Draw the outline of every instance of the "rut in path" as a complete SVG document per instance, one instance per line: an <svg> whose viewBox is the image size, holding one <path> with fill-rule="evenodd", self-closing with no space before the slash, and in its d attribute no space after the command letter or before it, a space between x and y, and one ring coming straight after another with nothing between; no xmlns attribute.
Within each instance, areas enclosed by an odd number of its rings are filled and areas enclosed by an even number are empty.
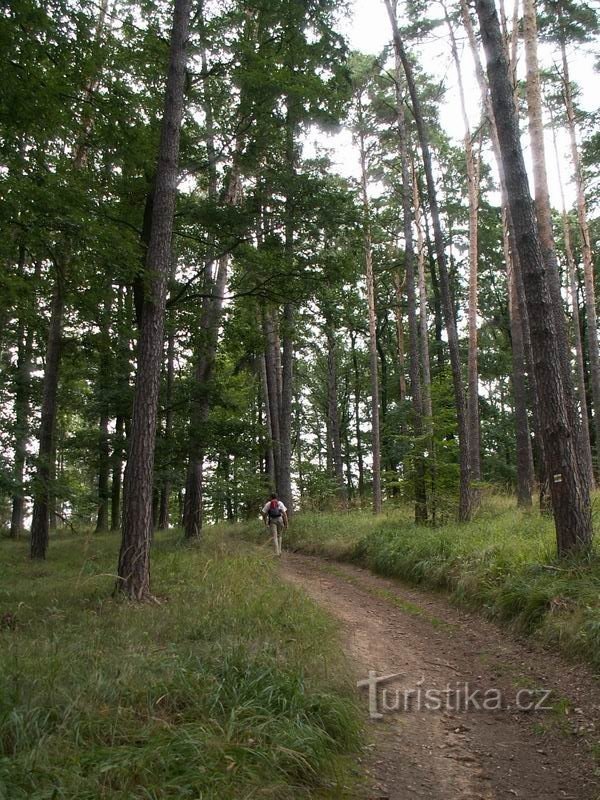
<svg viewBox="0 0 600 800"><path fill-rule="evenodd" d="M357 680L366 678L370 669L381 675L403 673L388 686L401 692L421 687L440 694L450 685L453 689L468 684L470 690L479 689L479 699L488 688L513 708L493 711L455 711L459 700L453 694L452 709L429 710L385 713L382 720L367 720L373 739L362 761L368 785L362 797L395 800L495 800L517 798L524 800L600 800L600 781L591 749L598 737L594 726L600 721L600 686L586 667L570 664L533 644L517 641L507 632L477 616L450 607L442 597L406 587L353 566L335 564L311 557L285 553L281 569L285 578L303 590L340 621L345 648L356 668ZM520 690L552 689L549 712L515 710L514 703ZM367 691L362 689L361 701L368 719ZM387 698L393 706L395 690ZM531 697L521 693L521 703Z"/></svg>

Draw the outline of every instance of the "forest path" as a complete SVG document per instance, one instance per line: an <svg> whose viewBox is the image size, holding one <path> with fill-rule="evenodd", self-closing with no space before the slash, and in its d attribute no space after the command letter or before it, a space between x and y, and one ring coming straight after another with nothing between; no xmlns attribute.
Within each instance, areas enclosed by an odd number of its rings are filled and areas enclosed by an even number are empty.
<svg viewBox="0 0 600 800"><path fill-rule="evenodd" d="M414 695L412 710L385 713L382 720L367 720L373 737L361 764L368 783L363 797L381 800L494 800L516 798L527 800L600 800L600 776L589 746L599 739L593 724L600 724L600 686L587 668L563 662L558 656L531 643L515 640L510 634L478 616L453 608L442 596L415 589L349 565L284 552L281 565L282 575L309 595L340 622L345 649L356 668L356 680L367 678L369 669L380 675L403 673L389 683L388 705L394 705L397 689L443 690L448 687L501 691L504 703L514 706L503 710L456 711L458 696L450 694L452 708L448 709L444 698L442 710L416 710ZM515 699L521 689L551 688L555 710L526 712L514 709ZM367 688L362 688L360 701L368 718ZM521 694L521 702L529 702L533 697ZM491 695L479 695L479 703Z"/></svg>

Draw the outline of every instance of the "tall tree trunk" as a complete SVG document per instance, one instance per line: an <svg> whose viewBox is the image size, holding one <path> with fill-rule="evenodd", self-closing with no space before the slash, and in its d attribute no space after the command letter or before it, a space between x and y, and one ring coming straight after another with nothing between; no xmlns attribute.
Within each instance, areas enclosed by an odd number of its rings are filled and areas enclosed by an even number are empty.
<svg viewBox="0 0 600 800"><path fill-rule="evenodd" d="M571 394L570 377L563 369L562 352L567 350L566 342L558 340L562 333L556 324L556 312L536 227L535 210L530 194L519 134L518 120L515 110L507 60L494 0L475 0L485 52L491 97L498 135L510 210L516 235L516 245L526 298L531 338L535 362L536 386L543 401L539 406L542 437L552 496L559 555L589 549L592 534L591 511L587 474L577 457L578 433L572 405L568 400Z"/></svg>
<svg viewBox="0 0 600 800"><path fill-rule="evenodd" d="M191 4L191 0L175 0L169 62L162 127L158 155L152 215L152 227L146 262L149 287L144 302L138 346L138 360L128 458L125 474L122 542L119 556L117 589L132 599L140 600L149 595L150 583L149 553L152 530L152 505L154 454L167 286L171 257L171 242L176 199L181 125L183 113L186 66L186 52Z"/></svg>
<svg viewBox="0 0 600 800"><path fill-rule="evenodd" d="M213 292L213 296L206 298L200 323L201 335L194 374L195 394L190 420L190 456L187 474L184 513L184 528L186 538L199 537L203 522L203 475L205 442L204 433L210 410L210 397L208 391L208 385L213 373L218 343L218 334L228 273L229 256L223 256L219 261L216 279L213 285L207 285Z"/></svg>
<svg viewBox="0 0 600 800"><path fill-rule="evenodd" d="M436 460L432 400L430 355L429 350L429 337L427 293L426 281L424 240L421 214L420 195L413 162L413 203L417 236L418 289L419 295L419 321L420 335L419 339L422 380L422 398L424 425L427 436L428 457L427 461L428 466L430 489L429 507L432 525L436 520Z"/></svg>
<svg viewBox="0 0 600 800"><path fill-rule="evenodd" d="M561 161L558 150L554 120L552 120L552 127L554 151L556 162L556 170L560 189L562 212L562 222L565 252L567 263L573 325L573 340L576 356L576 379L580 409L581 435L581 446L582 456L586 462L590 481L590 485L593 489L595 484L588 416L588 407L586 393L585 366L581 333L581 323L579 309L577 269L572 246L570 218L567 212L562 179Z"/></svg>
<svg viewBox="0 0 600 800"><path fill-rule="evenodd" d="M517 460L517 484L518 504L526 507L531 504L532 471L530 467L532 458L525 386L525 373L529 377L531 401L535 423L534 428L539 456L537 460L540 486L540 506L545 507L546 489L544 459L541 454L542 446L538 422L538 397L536 388L528 320L523 284L518 267L518 255L515 245L516 237L508 201L498 135L487 81L481 61L477 42L466 0L460 0L461 13L475 65L475 71L482 102L490 129L492 147L499 172L502 204L503 235L509 292L509 302L515 397L515 425ZM504 44L507 52L510 44L511 54L510 65L514 101L516 85L516 53L517 37L516 32L510 41L506 31ZM516 0L515 15L518 4Z"/></svg>
<svg viewBox="0 0 600 800"><path fill-rule="evenodd" d="M535 209L540 243L556 317L555 324L559 334L559 344L561 348L561 358L566 375L571 374L570 356L568 344L568 332L563 304L560 275L553 234L550 201L548 187L539 69L537 50L537 30L535 0L523 0L524 8L524 31L527 72L526 92L527 96L529 130L531 145L535 198ZM600 390L600 360L598 366L598 387ZM573 402L573 397L568 397L568 402ZM600 404L600 391L597 397Z"/></svg>
<svg viewBox="0 0 600 800"><path fill-rule="evenodd" d="M416 86L411 63L407 56L399 29L393 0L384 0L392 27L394 46L403 67L409 92L423 158L429 204L434 232L434 241L439 271L442 300L451 366L458 427L460 480L458 517L460 521L468 521L472 514L471 471L470 467L468 430L465 399L455 318L447 264L444 239L440 221L428 134L421 108L421 103Z"/></svg>
<svg viewBox="0 0 600 800"><path fill-rule="evenodd" d="M464 130L464 140L469 212L469 290L468 313L468 378L467 405L471 476L474 481L481 481L481 444L479 410L478 338L477 321L478 297L478 233L480 154L475 151L468 117L461 65L453 26L444 6L445 17L450 36L452 53L458 80L459 94ZM473 491L472 500L474 507L480 503L480 491Z"/></svg>
<svg viewBox="0 0 600 800"><path fill-rule="evenodd" d="M274 487L277 492L280 473L280 433L279 429L280 421L280 387L279 375L280 369L277 356L276 334L273 316L274 312L267 307L263 314L263 328L265 347L265 373L268 403L268 419L270 424L271 446L274 470Z"/></svg>
<svg viewBox="0 0 600 800"><path fill-rule="evenodd" d="M379 390L375 293L370 215L370 207L368 193L368 185L366 151L361 101L359 97L359 132L362 200L364 220L363 225L363 237L369 322L369 354L371 398L372 444L372 457L373 511L377 514L382 512L381 459L379 407Z"/></svg>
<svg viewBox="0 0 600 800"><path fill-rule="evenodd" d="M53 463L55 454L55 433L60 359L61 355L62 323L65 300L65 292L63 268L61 263L55 262L55 280L48 334L44 375L36 475L34 481L34 500L32 516L30 548L31 557L37 559L45 559L48 545L50 520L51 483L54 473Z"/></svg>
<svg viewBox="0 0 600 800"><path fill-rule="evenodd" d="M268 439L265 458L266 462L266 469L269 479L269 483L272 491L276 491L276 474L273 445L273 429L271 417L271 409L269 399L269 390L268 386L266 358L264 353L259 356L260 379L262 390L265 413L265 425L267 432Z"/></svg>
<svg viewBox="0 0 600 800"><path fill-rule="evenodd" d="M409 340L409 368L413 418L414 448L414 480L415 522L420 525L427 521L427 496L425 480L425 470L423 440L424 427L423 422L423 407L421 387L421 375L419 351L419 329L417 315L417 303L415 285L415 265L412 225L412 187L402 91L401 71L402 67L398 52L396 52L395 74L396 82L396 104L398 135L402 177L402 203L405 271Z"/></svg>
<svg viewBox="0 0 600 800"><path fill-rule="evenodd" d="M587 216L584 181L577 140L576 120L570 80L569 68L564 37L561 37L561 52L563 71L563 89L570 143L571 155L576 191L576 203L584 271L584 293L586 314L588 349L594 428L595 432L596 468L600 472L600 357L595 293L594 270L590 234ZM559 4L559 16L563 13Z"/></svg>

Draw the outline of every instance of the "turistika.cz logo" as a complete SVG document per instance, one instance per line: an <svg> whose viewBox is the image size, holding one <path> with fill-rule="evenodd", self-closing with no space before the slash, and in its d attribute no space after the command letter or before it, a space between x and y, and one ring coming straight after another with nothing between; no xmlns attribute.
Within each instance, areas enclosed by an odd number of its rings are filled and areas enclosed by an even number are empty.
<svg viewBox="0 0 600 800"><path fill-rule="evenodd" d="M525 712L538 712L552 710L552 705L548 702L553 690L543 688L518 690L512 699L506 698L501 690L496 687L489 688L471 687L468 682L447 683L443 688L425 686L424 676L413 687L391 686L392 682L404 677L404 672L387 675L379 675L374 671L369 671L368 677L357 682L357 688L367 688L370 719L382 719L385 714L408 712L436 712L443 711L463 713L472 712L493 712L514 710Z"/></svg>

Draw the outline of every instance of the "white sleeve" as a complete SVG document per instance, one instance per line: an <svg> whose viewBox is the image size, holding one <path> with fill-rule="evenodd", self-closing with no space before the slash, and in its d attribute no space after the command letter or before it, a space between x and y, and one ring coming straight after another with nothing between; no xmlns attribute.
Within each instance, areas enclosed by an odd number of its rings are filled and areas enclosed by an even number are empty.
<svg viewBox="0 0 600 800"><path fill-rule="evenodd" d="M287 514L287 509L285 505L280 501L279 502L279 508L282 512L286 512Z"/></svg>
<svg viewBox="0 0 600 800"><path fill-rule="evenodd" d="M262 510L262 514L267 514L269 509L269 503L266 503Z"/></svg>

